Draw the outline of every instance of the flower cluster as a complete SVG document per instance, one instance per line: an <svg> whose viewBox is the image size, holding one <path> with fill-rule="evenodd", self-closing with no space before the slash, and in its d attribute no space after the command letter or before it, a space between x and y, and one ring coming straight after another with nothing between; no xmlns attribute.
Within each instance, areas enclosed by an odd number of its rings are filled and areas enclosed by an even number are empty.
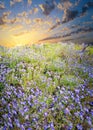
<svg viewBox="0 0 93 130"><path fill-rule="evenodd" d="M0 129L5 130L77 130L81 130L86 129L93 130L93 87L92 89L93 83L93 65L91 61L93 58L89 57L91 60L88 60L88 63L86 63L85 56L80 57L83 59L79 59L79 54L77 52L74 45L71 45L67 50L67 46L59 44L60 45L37 45L30 47L25 47L10 49L6 50L5 58L4 56L2 61L7 61L8 64L4 63L0 63L0 90L3 89L0 92L1 99L0 104ZM65 51L61 53L61 56L57 55L56 52L59 53L60 48L63 49L65 48ZM72 53L71 48L73 51Z"/></svg>

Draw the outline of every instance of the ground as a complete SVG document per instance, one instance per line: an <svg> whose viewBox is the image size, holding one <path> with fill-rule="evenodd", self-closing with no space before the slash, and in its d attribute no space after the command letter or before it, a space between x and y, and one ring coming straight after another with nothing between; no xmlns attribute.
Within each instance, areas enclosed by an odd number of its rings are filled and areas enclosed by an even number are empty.
<svg viewBox="0 0 93 130"><path fill-rule="evenodd" d="M13 48L8 48L0 47L0 98L1 96L0 105L0 114L1 118L0 125L1 130L92 130L93 128L93 46L88 46L84 52L82 52L82 45L72 44L73 43L67 44L57 43L55 44L38 44L30 46L17 47Z"/></svg>

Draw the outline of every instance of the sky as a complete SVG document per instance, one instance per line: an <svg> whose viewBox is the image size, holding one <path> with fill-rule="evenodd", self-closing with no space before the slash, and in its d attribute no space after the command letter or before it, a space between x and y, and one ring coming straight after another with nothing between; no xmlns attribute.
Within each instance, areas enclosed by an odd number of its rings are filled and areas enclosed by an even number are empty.
<svg viewBox="0 0 93 130"><path fill-rule="evenodd" d="M85 43L92 43L93 41L93 0L0 0L0 45L3 46L9 47L16 46L28 45L36 43L51 43L64 42Z"/></svg>

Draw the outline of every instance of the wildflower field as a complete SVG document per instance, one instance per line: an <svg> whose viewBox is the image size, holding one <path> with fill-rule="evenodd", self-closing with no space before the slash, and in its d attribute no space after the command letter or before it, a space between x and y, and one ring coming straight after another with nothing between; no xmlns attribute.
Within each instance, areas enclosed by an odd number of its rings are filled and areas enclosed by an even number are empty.
<svg viewBox="0 0 93 130"><path fill-rule="evenodd" d="M83 46L75 44L65 44L60 43L56 44L37 44L30 46L23 46L12 48L8 48L0 47L0 130L93 130L93 46L89 46L84 52L81 51Z"/></svg>

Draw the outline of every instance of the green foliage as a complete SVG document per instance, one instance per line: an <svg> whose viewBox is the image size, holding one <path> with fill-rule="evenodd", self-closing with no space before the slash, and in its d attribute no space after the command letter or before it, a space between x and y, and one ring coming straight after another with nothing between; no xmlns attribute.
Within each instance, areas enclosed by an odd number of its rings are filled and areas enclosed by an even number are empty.
<svg viewBox="0 0 93 130"><path fill-rule="evenodd" d="M4 85L1 81L0 83L0 94L2 92L4 88Z"/></svg>

